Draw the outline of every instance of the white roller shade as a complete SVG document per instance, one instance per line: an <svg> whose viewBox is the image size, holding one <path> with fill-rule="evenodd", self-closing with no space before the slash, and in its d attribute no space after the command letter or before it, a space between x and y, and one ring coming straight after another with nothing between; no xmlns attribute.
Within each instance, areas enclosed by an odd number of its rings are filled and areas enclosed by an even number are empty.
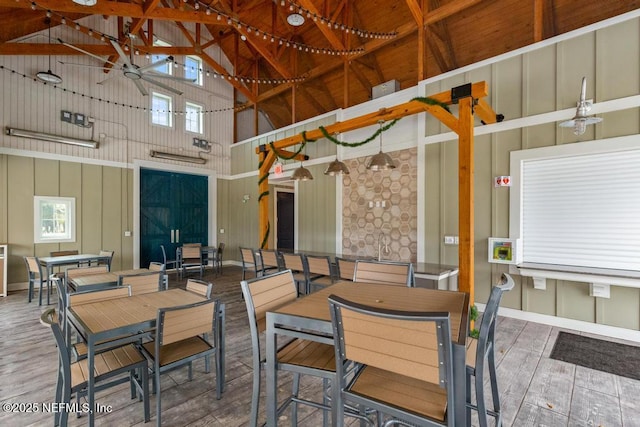
<svg viewBox="0 0 640 427"><path fill-rule="evenodd" d="M640 150L633 150L528 160L522 162L522 213L521 217L523 254L523 262L627 270L640 270Z"/></svg>

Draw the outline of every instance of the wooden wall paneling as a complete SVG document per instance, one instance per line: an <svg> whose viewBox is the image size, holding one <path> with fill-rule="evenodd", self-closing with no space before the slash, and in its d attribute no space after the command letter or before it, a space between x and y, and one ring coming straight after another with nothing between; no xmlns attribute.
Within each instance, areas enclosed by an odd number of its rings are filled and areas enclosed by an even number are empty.
<svg viewBox="0 0 640 427"><path fill-rule="evenodd" d="M7 242L10 246L10 256L8 260L8 283L26 281L26 271L23 256L34 255L33 231L34 227L33 218L33 197L35 184L34 159L26 157L9 156L7 171L7 204L8 208L7 219L8 227ZM48 255L43 253L34 253L38 256Z"/></svg>
<svg viewBox="0 0 640 427"><path fill-rule="evenodd" d="M596 318L595 311L597 298L589 296L589 287L584 283L557 280L558 292L558 302L556 316L588 322L595 322Z"/></svg>
<svg viewBox="0 0 640 427"><path fill-rule="evenodd" d="M443 234L441 226L442 222L441 218L442 212L441 205L442 195L441 190L444 188L442 182L442 171L443 165L441 161L441 151L443 151L445 143L440 143L436 144L430 144L425 147L425 180L424 187L425 210L424 214L425 228L424 242L425 248L425 262L432 263L442 263L441 254L443 248L441 244Z"/></svg>
<svg viewBox="0 0 640 427"><path fill-rule="evenodd" d="M475 278L475 302L487 302L492 286L492 264L478 261L488 259L487 239L492 236L492 222L493 212L492 195L498 190L504 190L501 188L495 189L493 185L492 151L494 135L483 135L475 138L474 160L475 164L474 195L474 214L475 218L474 231L475 246L474 250Z"/></svg>
<svg viewBox="0 0 640 427"><path fill-rule="evenodd" d="M0 242L6 243L8 240L7 232L8 232L8 191L8 156L6 155L0 154Z"/></svg>
<svg viewBox="0 0 640 427"><path fill-rule="evenodd" d="M230 193L229 193L230 181L223 179L217 179L217 194L218 202L216 203L217 215L217 228L216 233L217 239L217 243L224 242L227 247L229 247L229 223L231 215L229 208ZM228 259L229 252L225 249L225 253L223 253L224 259ZM221 234L219 229L224 229L225 232Z"/></svg>
<svg viewBox="0 0 640 427"><path fill-rule="evenodd" d="M102 248L102 236L103 204L102 192L103 186L102 167L96 165L82 164L82 194L81 198L82 212L82 219L81 224L78 224L82 229L81 252L88 253L98 253Z"/></svg>
<svg viewBox="0 0 640 427"><path fill-rule="evenodd" d="M133 260L134 256L133 251L133 179L133 169L119 169L118 172L121 175L120 198L119 206L122 226L120 237L121 241L120 246L120 266L124 269L128 269L133 268ZM128 236L123 235L125 231L130 231L132 235Z"/></svg>
<svg viewBox="0 0 640 427"><path fill-rule="evenodd" d="M334 252L336 245L336 177L323 175L327 165L314 165L308 167L314 177L314 181L299 182L296 195L298 199L298 241L299 249L330 252Z"/></svg>
<svg viewBox="0 0 640 427"><path fill-rule="evenodd" d="M39 196L59 196L59 174L60 162L53 160L35 158L34 161L34 195ZM40 243L36 245L37 247L36 252L48 255L51 251L60 250L60 244L56 243Z"/></svg>
<svg viewBox="0 0 640 427"><path fill-rule="evenodd" d="M636 330L640 330L640 290L636 288L620 287L612 286L610 289L611 293L609 299L603 298L596 298L596 323L603 324Z"/></svg>
<svg viewBox="0 0 640 427"><path fill-rule="evenodd" d="M445 264L458 265L458 245L444 245L444 236L447 235L455 236L459 234L458 223L458 139L442 143L442 149L440 152L440 159L443 165L441 170L440 183L441 184L440 193L442 198L439 203L440 210L441 234L438 238L439 243L441 247L441 263Z"/></svg>
<svg viewBox="0 0 640 427"><path fill-rule="evenodd" d="M115 270L122 270L122 252L125 218L122 214L122 176L120 168L108 167L104 166L102 169L102 185L101 189L102 197L102 212L100 249L115 251L111 266Z"/></svg>
<svg viewBox="0 0 640 427"><path fill-rule="evenodd" d="M227 236L227 259L231 259L240 260L240 253L237 247L241 246L259 247L258 243L259 239L257 222L258 214L258 188L256 175L247 178L237 179L230 181L228 197L227 201L229 212L229 220L227 229L225 233ZM245 194L249 195L249 200L244 204L242 199Z"/></svg>
<svg viewBox="0 0 640 427"><path fill-rule="evenodd" d="M83 216L82 195L82 164L71 162L60 162L59 171L59 195L62 197L71 197L75 198L76 216L76 242L60 243L60 250L75 250L82 251L82 237L83 233L82 220Z"/></svg>

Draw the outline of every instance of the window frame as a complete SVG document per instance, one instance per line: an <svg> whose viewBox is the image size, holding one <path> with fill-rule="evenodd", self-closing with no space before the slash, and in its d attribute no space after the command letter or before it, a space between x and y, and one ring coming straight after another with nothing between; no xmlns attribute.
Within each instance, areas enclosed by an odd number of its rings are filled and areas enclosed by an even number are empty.
<svg viewBox="0 0 640 427"><path fill-rule="evenodd" d="M151 102L150 109L151 109L150 120L152 125L157 126L168 129L173 128L173 117L172 113L173 107L173 97L160 92L151 91L150 104ZM154 120L154 116L157 112L157 109L154 108L154 100L157 98L168 100L168 107L166 115L169 124L159 123Z"/></svg>
<svg viewBox="0 0 640 427"><path fill-rule="evenodd" d="M75 198L71 197L45 196L34 196L34 243L63 243L76 241L76 221ZM44 237L43 232L43 219L41 214L43 206L48 203L51 204L62 204L66 205L66 212L64 220L67 225L65 234L60 234L49 237Z"/></svg>
<svg viewBox="0 0 640 427"><path fill-rule="evenodd" d="M196 81L190 84L200 86L204 86L203 79L203 70L202 72L203 62L200 57L193 55L187 55L185 57L185 61L184 78L191 78L187 75L188 67L187 61L191 60L197 63Z"/></svg>
<svg viewBox="0 0 640 427"><path fill-rule="evenodd" d="M163 67L167 66L165 71L159 69L160 65L157 66L152 69L154 72L169 75L173 75L173 65L171 62L167 62ZM151 54L151 62L153 63L158 61L167 58L171 55L159 54ZM153 46L167 47L171 47L171 44L163 40L159 39L155 39L153 42Z"/></svg>
<svg viewBox="0 0 640 427"><path fill-rule="evenodd" d="M200 135L204 135L204 124L203 118L204 106L193 102L185 101L185 132L187 132ZM199 109L198 116L199 116L197 124L199 129L197 132L188 128L189 118L189 113L188 111L189 107L193 107Z"/></svg>

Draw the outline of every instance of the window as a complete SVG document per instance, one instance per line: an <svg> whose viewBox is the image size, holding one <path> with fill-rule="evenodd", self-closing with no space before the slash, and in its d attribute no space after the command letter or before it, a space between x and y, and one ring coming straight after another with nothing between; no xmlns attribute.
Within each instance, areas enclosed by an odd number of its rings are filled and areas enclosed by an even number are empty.
<svg viewBox="0 0 640 427"><path fill-rule="evenodd" d="M172 97L164 95L156 92L152 92L151 113L152 123L158 125L168 127L172 127Z"/></svg>
<svg viewBox="0 0 640 427"><path fill-rule="evenodd" d="M185 127L186 131L201 134L203 133L203 122L202 118L203 112L203 107L199 105L192 103L187 102L185 109Z"/></svg>
<svg viewBox="0 0 640 427"><path fill-rule="evenodd" d="M165 62L153 68L153 70L160 73L172 75L172 62ZM169 55L154 54L152 57L152 63L154 63L161 60L166 59ZM155 39L153 43L154 46L169 47L172 45L159 39Z"/></svg>
<svg viewBox="0 0 640 427"><path fill-rule="evenodd" d="M188 79L195 79L194 84L202 86L203 85L202 72L202 61L199 57L191 56L187 56L185 59L184 77Z"/></svg>
<svg viewBox="0 0 640 427"><path fill-rule="evenodd" d="M34 239L35 243L75 242L75 198L34 196Z"/></svg>
<svg viewBox="0 0 640 427"><path fill-rule="evenodd" d="M640 264L640 186L640 150L632 137L577 143L513 152L511 158L512 186L510 236L522 239L523 263L525 267L536 264L536 269L546 265L549 270L586 272L597 269L633 271L640 270Z"/></svg>

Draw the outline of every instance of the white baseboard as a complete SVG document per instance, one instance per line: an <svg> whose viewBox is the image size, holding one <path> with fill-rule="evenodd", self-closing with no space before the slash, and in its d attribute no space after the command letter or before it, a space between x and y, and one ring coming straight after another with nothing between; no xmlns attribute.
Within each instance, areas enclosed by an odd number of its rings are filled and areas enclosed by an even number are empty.
<svg viewBox="0 0 640 427"><path fill-rule="evenodd" d="M614 338L622 339L636 342L640 342L640 331L600 324L536 313L507 308L500 307L497 313L501 316L539 323L557 327L575 330L577 331L591 333ZM478 310L483 312L485 308L485 304L476 303Z"/></svg>

